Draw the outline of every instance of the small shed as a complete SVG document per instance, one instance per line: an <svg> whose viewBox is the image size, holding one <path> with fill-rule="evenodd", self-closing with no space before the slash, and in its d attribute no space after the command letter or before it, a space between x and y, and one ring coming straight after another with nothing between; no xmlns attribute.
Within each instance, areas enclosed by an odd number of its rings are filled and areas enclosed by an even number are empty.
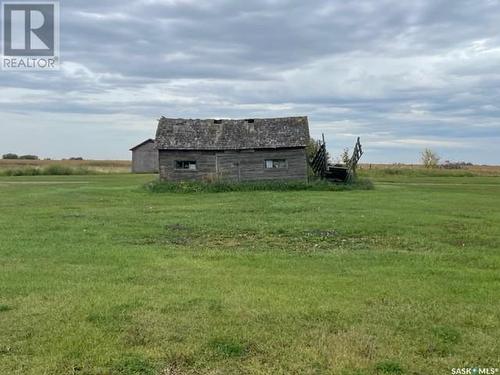
<svg viewBox="0 0 500 375"><path fill-rule="evenodd" d="M306 149L309 139L308 117L297 117L258 119L226 120L210 119L203 120L195 119L170 119L162 117L159 121L156 137L156 144L159 154L160 179L164 181L203 180L255 181L260 180L306 180L308 167Z"/></svg>
<svg viewBox="0 0 500 375"><path fill-rule="evenodd" d="M158 150L153 139L148 139L143 142L137 145L130 149L132 152L132 173L158 173L159 167L159 159Z"/></svg>

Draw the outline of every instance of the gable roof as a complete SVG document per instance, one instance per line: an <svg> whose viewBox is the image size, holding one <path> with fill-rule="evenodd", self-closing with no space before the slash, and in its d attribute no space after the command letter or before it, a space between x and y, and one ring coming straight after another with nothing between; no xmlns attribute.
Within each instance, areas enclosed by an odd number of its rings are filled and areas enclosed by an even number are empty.
<svg viewBox="0 0 500 375"><path fill-rule="evenodd" d="M180 150L231 150L269 148L306 147L309 139L308 117L296 117L240 120L188 119L170 119L162 117L159 121L156 137L157 148L163 150L173 149Z"/></svg>
<svg viewBox="0 0 500 375"><path fill-rule="evenodd" d="M130 151L133 151L148 143L155 142L153 139L148 139L139 144L131 148Z"/></svg>

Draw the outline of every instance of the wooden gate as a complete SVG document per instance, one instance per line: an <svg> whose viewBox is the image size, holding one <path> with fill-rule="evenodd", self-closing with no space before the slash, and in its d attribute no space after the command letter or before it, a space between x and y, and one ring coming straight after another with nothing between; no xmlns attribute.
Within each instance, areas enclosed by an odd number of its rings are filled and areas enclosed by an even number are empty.
<svg viewBox="0 0 500 375"><path fill-rule="evenodd" d="M363 154L362 146L359 137L358 137L351 157L346 165L328 165L328 155L326 149L326 144L323 136L322 140L319 144L318 150L316 154L310 162L310 165L315 175L320 178L335 181L340 181L347 182L351 180L355 174L358 163Z"/></svg>

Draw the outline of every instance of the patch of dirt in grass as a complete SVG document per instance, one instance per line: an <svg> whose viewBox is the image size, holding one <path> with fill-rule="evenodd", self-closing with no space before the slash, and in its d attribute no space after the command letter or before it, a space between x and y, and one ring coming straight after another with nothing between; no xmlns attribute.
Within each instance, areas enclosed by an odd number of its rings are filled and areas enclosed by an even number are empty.
<svg viewBox="0 0 500 375"><path fill-rule="evenodd" d="M192 368L195 361L193 355L186 353L175 353L169 355L166 366L160 371L159 375L188 375L203 374Z"/></svg>
<svg viewBox="0 0 500 375"><path fill-rule="evenodd" d="M316 229L316 230L305 231L304 234L305 237L318 238L323 239L334 238L339 236L339 233L335 230L320 230Z"/></svg>
<svg viewBox="0 0 500 375"><path fill-rule="evenodd" d="M184 370L183 370L175 364L168 364L160 373L160 375L183 375L188 373Z"/></svg>
<svg viewBox="0 0 500 375"><path fill-rule="evenodd" d="M269 250L309 252L343 250L361 250L376 249L410 251L428 251L428 243L418 238L414 239L401 236L378 234L346 233L334 228L322 229L307 229L302 231L278 230L270 232L244 229L238 230L210 231L200 228L194 228L178 223L164 225L164 230L153 235L127 240L127 244L140 245L163 246L174 246L194 248L211 248L233 250Z"/></svg>

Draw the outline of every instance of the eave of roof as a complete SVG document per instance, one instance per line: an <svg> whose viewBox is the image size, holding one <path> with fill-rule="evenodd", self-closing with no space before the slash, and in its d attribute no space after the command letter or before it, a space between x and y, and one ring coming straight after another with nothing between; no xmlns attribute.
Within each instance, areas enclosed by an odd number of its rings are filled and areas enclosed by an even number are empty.
<svg viewBox="0 0 500 375"><path fill-rule="evenodd" d="M130 151L133 151L142 146L148 143L153 142L153 143L156 142L152 139L148 139L139 144L131 148Z"/></svg>

